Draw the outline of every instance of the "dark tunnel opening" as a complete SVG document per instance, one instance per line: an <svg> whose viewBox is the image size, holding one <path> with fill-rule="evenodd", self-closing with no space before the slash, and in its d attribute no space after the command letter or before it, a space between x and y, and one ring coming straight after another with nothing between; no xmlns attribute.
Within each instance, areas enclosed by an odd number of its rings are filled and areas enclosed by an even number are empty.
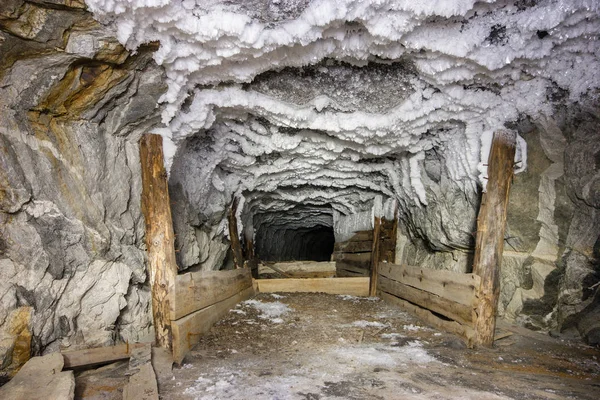
<svg viewBox="0 0 600 400"><path fill-rule="evenodd" d="M331 226L318 225L307 227L294 227L268 226L260 229L256 232L255 245L258 258L264 261L329 261L333 251L335 239L333 230Z"/></svg>

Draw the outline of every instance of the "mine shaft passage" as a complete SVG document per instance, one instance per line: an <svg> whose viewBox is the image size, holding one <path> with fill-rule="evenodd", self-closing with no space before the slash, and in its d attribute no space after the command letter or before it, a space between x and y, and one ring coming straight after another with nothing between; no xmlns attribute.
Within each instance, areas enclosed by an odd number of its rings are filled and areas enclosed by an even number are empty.
<svg viewBox="0 0 600 400"><path fill-rule="evenodd" d="M331 226L319 225L304 227L266 226L257 231L256 236L256 249L258 258L264 261L329 261L332 254L335 240L333 230Z"/></svg>

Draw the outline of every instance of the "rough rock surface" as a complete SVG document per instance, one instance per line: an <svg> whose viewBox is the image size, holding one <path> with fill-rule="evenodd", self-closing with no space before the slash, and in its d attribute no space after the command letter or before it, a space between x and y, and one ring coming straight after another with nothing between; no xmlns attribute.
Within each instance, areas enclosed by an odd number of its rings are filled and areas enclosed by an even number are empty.
<svg viewBox="0 0 600 400"><path fill-rule="evenodd" d="M158 122L156 114L157 100L164 90L163 73L151 60L149 49L142 49L133 57L118 43L111 32L96 22L88 12L83 11L84 2L75 0L31 1L11 0L0 5L0 344L0 364L8 366L25 353L25 359L30 355L24 334L30 332L28 345L33 355L56 350L61 346L101 346L123 339L134 340L152 333L144 244L144 223L140 210L141 183L137 140L140 134ZM27 320L17 318L24 308L31 311ZM23 326L15 331L15 320L21 320Z"/></svg>

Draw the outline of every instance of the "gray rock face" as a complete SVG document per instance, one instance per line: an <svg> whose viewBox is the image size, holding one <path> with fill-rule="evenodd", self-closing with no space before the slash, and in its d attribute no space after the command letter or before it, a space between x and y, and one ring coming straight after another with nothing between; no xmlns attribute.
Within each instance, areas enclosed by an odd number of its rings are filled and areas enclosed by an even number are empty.
<svg viewBox="0 0 600 400"><path fill-rule="evenodd" d="M599 252L600 232L598 193L600 138L597 128L599 122L597 116L574 107L559 119L541 119L532 124L521 124L518 128L528 145L528 169L515 176L510 195L502 270L499 314L532 329L541 330L574 330L590 343L599 344L600 323L597 318L600 308L598 301L600 274ZM478 201L476 191L466 191L452 182L443 180L444 166L433 159L433 165L425 165L427 194L430 204L420 208L405 205L401 225L404 232L399 234L398 262L438 269L447 269L462 272L471 270L473 242L468 240L468 235L456 236L458 232L475 231L475 218ZM463 217L462 226L454 226L447 221L456 223L458 214Z"/></svg>
<svg viewBox="0 0 600 400"><path fill-rule="evenodd" d="M150 62L146 49L133 58L87 13L80 11L84 3L76 1L54 1L60 8L14 0L0 15L3 24L0 73L0 274L0 337L4 351L0 358L6 364L15 359L13 342L18 339L8 324L22 307L32 307L31 317L27 324L31 334L32 353L38 354L56 350L61 346L98 346L111 344L118 339L135 340L152 334L149 289L145 262L144 223L140 208L141 181L137 140L141 134L157 123L156 110L157 99L165 89L161 70Z"/></svg>

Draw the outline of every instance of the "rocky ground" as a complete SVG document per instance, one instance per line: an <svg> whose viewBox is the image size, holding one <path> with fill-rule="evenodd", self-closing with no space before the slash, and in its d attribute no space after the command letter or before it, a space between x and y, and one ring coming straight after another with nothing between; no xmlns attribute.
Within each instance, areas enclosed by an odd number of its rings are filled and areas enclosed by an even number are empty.
<svg viewBox="0 0 600 400"><path fill-rule="evenodd" d="M425 327L419 321L378 299L318 294L261 294L234 309L205 336L179 367L174 368L173 375L159 376L159 387L162 399L362 399L600 399L600 350L576 342L570 342L508 326L501 327L501 333L511 335L497 341L496 349L469 350L454 336Z"/></svg>

